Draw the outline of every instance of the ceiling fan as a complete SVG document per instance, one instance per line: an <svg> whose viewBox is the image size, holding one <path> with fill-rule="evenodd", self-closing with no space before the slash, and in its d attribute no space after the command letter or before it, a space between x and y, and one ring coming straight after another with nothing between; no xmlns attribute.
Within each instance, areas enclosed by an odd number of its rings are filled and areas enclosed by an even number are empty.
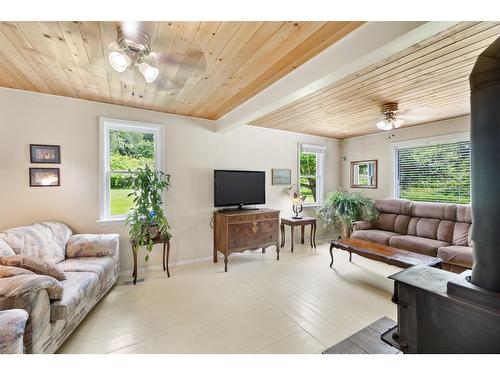
<svg viewBox="0 0 500 375"><path fill-rule="evenodd" d="M133 72L139 72L147 83L151 83L158 79L160 75L161 64L168 64L186 68L192 71L204 71L205 67L205 62L204 53L198 50L191 45L188 52L184 54L178 54L175 50L168 53L152 51L151 46L151 32L148 32L152 23L144 22L120 22L117 26L117 38L115 42L111 43L108 58L111 67L116 71L122 73L128 69Z"/></svg>
<svg viewBox="0 0 500 375"><path fill-rule="evenodd" d="M409 109L404 111L400 113L398 107L398 103L394 102L386 103L381 105L380 110L381 119L376 123L377 128L381 130L390 130L401 127L405 122L414 121L421 121L427 119L427 116L422 113L415 113L415 109Z"/></svg>

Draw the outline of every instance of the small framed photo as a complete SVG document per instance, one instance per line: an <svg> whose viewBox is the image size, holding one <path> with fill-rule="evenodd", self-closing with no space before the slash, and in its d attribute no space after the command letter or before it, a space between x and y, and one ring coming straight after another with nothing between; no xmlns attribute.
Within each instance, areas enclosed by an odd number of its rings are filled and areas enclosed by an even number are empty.
<svg viewBox="0 0 500 375"><path fill-rule="evenodd" d="M60 168L30 168L29 173L30 187L41 187L60 186Z"/></svg>
<svg viewBox="0 0 500 375"><path fill-rule="evenodd" d="M272 185L290 185L291 183L291 169L272 169Z"/></svg>
<svg viewBox="0 0 500 375"><path fill-rule="evenodd" d="M30 163L35 163L60 164L61 162L60 145L48 145L30 144Z"/></svg>

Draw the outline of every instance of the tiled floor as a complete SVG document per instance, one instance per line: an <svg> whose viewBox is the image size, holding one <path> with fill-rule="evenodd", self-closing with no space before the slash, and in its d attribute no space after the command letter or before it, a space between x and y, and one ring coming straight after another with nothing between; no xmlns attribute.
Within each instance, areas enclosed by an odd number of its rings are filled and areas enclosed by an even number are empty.
<svg viewBox="0 0 500 375"><path fill-rule="evenodd" d="M391 302L392 282L386 277L400 269L353 255L353 263L348 263L348 254L337 249L334 269L329 268L328 244L318 242L318 249L314 251L303 245L296 245L293 255L288 248L281 250L281 261L276 261L275 251L270 247L265 255L258 251L230 256L229 273L223 273L223 263L214 264L208 262L172 267L170 280L162 271L151 271L144 275L145 281L136 285L123 285L123 279L86 318L58 352L63 353L320 353L383 316L396 320L396 306Z"/></svg>

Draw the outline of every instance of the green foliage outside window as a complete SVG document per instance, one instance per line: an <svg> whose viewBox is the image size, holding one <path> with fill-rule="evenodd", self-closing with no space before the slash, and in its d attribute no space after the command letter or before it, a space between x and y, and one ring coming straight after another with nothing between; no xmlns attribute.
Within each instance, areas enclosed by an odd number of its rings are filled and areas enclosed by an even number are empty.
<svg viewBox="0 0 500 375"><path fill-rule="evenodd" d="M300 189L300 195L306 196L305 203L317 203L317 155L313 153L306 153L300 152L300 177L299 181Z"/></svg>

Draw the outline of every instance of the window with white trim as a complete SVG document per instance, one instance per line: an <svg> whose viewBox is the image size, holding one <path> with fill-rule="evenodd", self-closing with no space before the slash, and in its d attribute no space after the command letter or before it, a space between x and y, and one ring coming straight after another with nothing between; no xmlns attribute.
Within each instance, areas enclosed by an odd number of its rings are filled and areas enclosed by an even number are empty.
<svg viewBox="0 0 500 375"><path fill-rule="evenodd" d="M447 140L442 137L433 139L394 146L394 187L395 197L418 201L457 203L470 203L470 178L471 166L470 139L461 137L453 137Z"/></svg>
<svg viewBox="0 0 500 375"><path fill-rule="evenodd" d="M101 118L100 123L101 149L101 204L100 221L120 221L124 219L133 205L133 198L129 197L131 183L130 178L134 170L142 168L146 165L156 170L162 170L162 130L161 125L149 124Z"/></svg>
<svg viewBox="0 0 500 375"><path fill-rule="evenodd" d="M303 144L299 144L299 162L298 175L299 195L304 198L304 206L321 205L323 201L324 181L323 177L324 171L324 158L326 150L325 146Z"/></svg>

